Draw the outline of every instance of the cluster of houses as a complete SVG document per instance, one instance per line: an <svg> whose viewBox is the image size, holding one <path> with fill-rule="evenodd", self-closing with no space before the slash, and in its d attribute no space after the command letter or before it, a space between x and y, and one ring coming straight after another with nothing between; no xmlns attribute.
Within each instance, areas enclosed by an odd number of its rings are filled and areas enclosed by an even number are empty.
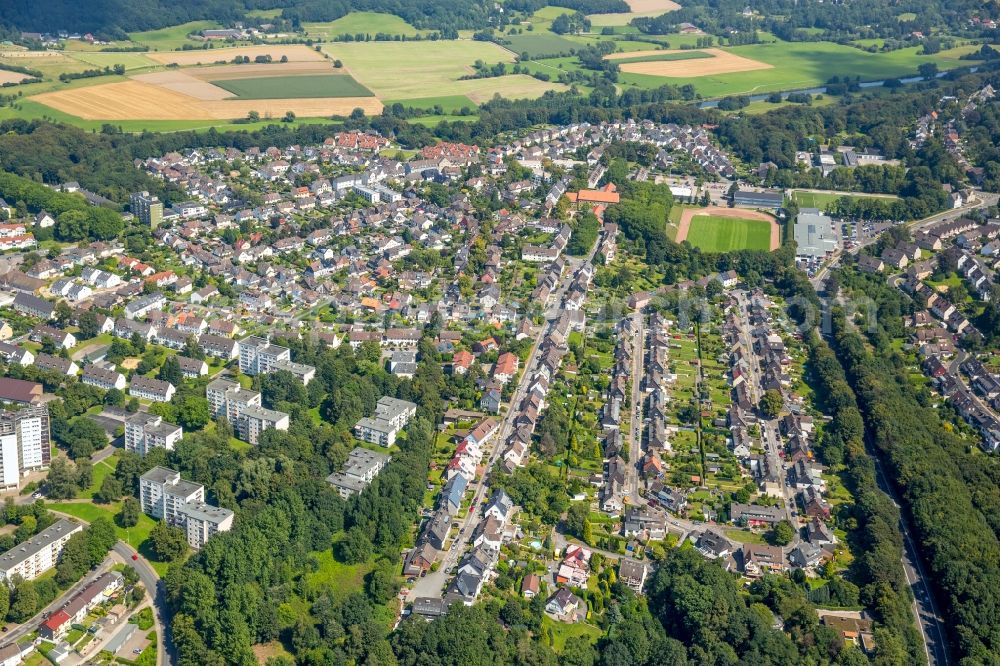
<svg viewBox="0 0 1000 666"><path fill-rule="evenodd" d="M470 606L478 596L483 586L493 575L500 556L500 550L502 543L513 538L516 527L512 521L515 511L514 502L504 490L495 490L484 508L482 516L473 535L471 548L460 560L454 577L449 584L444 597L445 602L450 603L460 602Z"/></svg>
<svg viewBox="0 0 1000 666"><path fill-rule="evenodd" d="M608 387L605 392L605 401L600 418L603 440L602 444L605 463L605 474L594 479L600 486L600 505L602 510L614 514L620 513L626 493L626 475L627 463L622 455L625 447L625 435L622 431L622 425L630 423L629 406L636 332L633 320L625 316L615 328L618 335L614 351L614 362Z"/></svg>

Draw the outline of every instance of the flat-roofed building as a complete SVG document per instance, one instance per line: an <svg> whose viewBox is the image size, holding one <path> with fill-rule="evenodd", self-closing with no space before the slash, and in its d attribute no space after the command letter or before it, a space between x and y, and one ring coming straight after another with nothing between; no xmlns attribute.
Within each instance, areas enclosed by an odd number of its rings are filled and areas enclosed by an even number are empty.
<svg viewBox="0 0 1000 666"><path fill-rule="evenodd" d="M140 501L143 511L154 518L164 520L169 524L181 528L185 533L188 544L193 548L199 549L216 533L230 530L235 516L231 510L208 504L204 501L204 486L182 479L179 472L163 467L156 467L140 477Z"/></svg>
<svg viewBox="0 0 1000 666"><path fill-rule="evenodd" d="M163 448L171 451L176 443L183 437L183 430L180 426L166 422L160 416L139 412L128 418L125 423L124 446L126 450L135 452L144 457L152 448Z"/></svg>
<svg viewBox="0 0 1000 666"><path fill-rule="evenodd" d="M193 548L200 549L216 533L228 531L232 528L234 513L229 509L218 507L202 502L191 502L184 507L185 525L184 527L189 545Z"/></svg>
<svg viewBox="0 0 1000 666"><path fill-rule="evenodd" d="M50 421L47 406L34 406L6 412L0 415L0 434L15 434L17 445L17 457L13 464L17 465L21 474L33 470L48 468L51 457ZM4 467L7 464L5 454Z"/></svg>
<svg viewBox="0 0 1000 666"><path fill-rule="evenodd" d="M333 473L327 477L327 482L337 489L340 495L345 499L364 490L388 463L392 456L358 447L351 451L342 471Z"/></svg>
<svg viewBox="0 0 1000 666"><path fill-rule="evenodd" d="M239 438L253 445L258 443L260 435L268 429L287 430L289 425L289 415L283 412L259 407L252 407L245 409L235 425Z"/></svg>
<svg viewBox="0 0 1000 666"><path fill-rule="evenodd" d="M354 433L360 439L387 447L393 445L398 434L414 415L417 407L415 403L385 396L378 400L375 412L372 417L365 417L359 420L354 427Z"/></svg>
<svg viewBox="0 0 1000 666"><path fill-rule="evenodd" d="M797 244L796 255L801 261L821 261L834 252L839 246L839 236L832 219L815 208L805 208L800 210L794 225L794 238Z"/></svg>
<svg viewBox="0 0 1000 666"><path fill-rule="evenodd" d="M15 574L26 580L33 580L55 566L65 544L73 534L82 531L83 527L80 523L66 519L61 519L29 539L9 550L0 557L0 576L9 581Z"/></svg>
<svg viewBox="0 0 1000 666"><path fill-rule="evenodd" d="M163 467L157 466L140 476L140 502L143 512L158 520L165 520L169 525L182 526L184 521L181 507L189 502L204 502L204 487L200 484L183 480L179 472Z"/></svg>
<svg viewBox="0 0 1000 666"><path fill-rule="evenodd" d="M249 336L239 341L239 359L240 371L250 376L272 372L275 364L282 362L291 362L290 349L277 345L271 344L268 339L257 336Z"/></svg>

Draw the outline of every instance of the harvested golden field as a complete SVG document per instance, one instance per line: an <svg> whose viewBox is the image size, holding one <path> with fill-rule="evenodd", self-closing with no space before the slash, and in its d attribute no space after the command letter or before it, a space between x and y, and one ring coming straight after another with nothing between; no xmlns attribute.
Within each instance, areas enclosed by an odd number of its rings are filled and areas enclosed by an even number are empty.
<svg viewBox="0 0 1000 666"><path fill-rule="evenodd" d="M679 4L671 0L625 0L633 13L661 12L664 13L681 8Z"/></svg>
<svg viewBox="0 0 1000 666"><path fill-rule="evenodd" d="M229 92L206 81L195 77L182 70L171 70L138 75L132 77L134 81L162 88L201 100L209 101L216 100L222 100L232 96Z"/></svg>
<svg viewBox="0 0 1000 666"><path fill-rule="evenodd" d="M190 76L204 81L219 80L230 80L246 78L256 78L276 76L289 76L309 74L330 74L347 73L343 68L339 69L333 67L329 60L264 64L218 65L184 69L183 72Z"/></svg>
<svg viewBox="0 0 1000 666"><path fill-rule="evenodd" d="M19 83L28 77L24 74L5 70L0 70L0 85L5 84L14 84Z"/></svg>
<svg viewBox="0 0 1000 666"><path fill-rule="evenodd" d="M610 54L605 58L610 60L629 59L648 56L651 61L643 62L628 62L620 65L622 72L656 76L682 78L705 76L770 69L773 65L737 55L718 48L700 49L700 51L713 57L673 60L655 60L655 58L674 53L692 53L688 51L655 50L617 53Z"/></svg>
<svg viewBox="0 0 1000 666"><path fill-rule="evenodd" d="M266 46L259 46L236 47L165 52L151 52L144 55L162 64L169 64L174 63L181 66L186 66L202 64L208 65L222 61L230 62L237 56L247 56L252 60L256 57L262 55L269 55L277 62L282 56L286 56L290 62L306 62L324 60L323 55L304 45L282 45Z"/></svg>
<svg viewBox="0 0 1000 666"><path fill-rule="evenodd" d="M226 120L244 118L252 109L264 117L282 117L289 110L302 117L319 117L335 115L348 115L354 108L362 108L369 116L381 113L382 105L375 97L236 100L238 99L207 100L141 81L133 80L124 82L106 84L41 94L29 99L87 120L184 120L213 119Z"/></svg>
<svg viewBox="0 0 1000 666"><path fill-rule="evenodd" d="M232 97L232 93L210 83L214 81L235 80L268 77L280 77L304 75L329 75L346 74L346 70L333 68L327 60L317 62L295 62L271 64L252 64L211 66L161 71L136 75L131 78L136 81L165 88L201 100L220 100Z"/></svg>

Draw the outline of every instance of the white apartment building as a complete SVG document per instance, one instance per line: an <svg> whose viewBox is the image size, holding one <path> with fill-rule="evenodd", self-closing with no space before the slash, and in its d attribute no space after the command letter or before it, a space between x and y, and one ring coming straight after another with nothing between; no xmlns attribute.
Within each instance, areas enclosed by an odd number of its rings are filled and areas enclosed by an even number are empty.
<svg viewBox="0 0 1000 666"><path fill-rule="evenodd" d="M176 391L176 388L168 382L162 380L144 377L145 376L133 376L132 381L129 387L129 395L140 399L144 399L156 402L169 402Z"/></svg>
<svg viewBox="0 0 1000 666"><path fill-rule="evenodd" d="M18 439L15 432L0 434L0 485L4 489L18 488L20 475L20 468L18 452Z"/></svg>
<svg viewBox="0 0 1000 666"><path fill-rule="evenodd" d="M164 422L161 416L139 412L128 418L125 423L124 446L126 450L135 452L144 457L152 448L163 448L171 451L176 443L183 437L183 430L180 426Z"/></svg>
<svg viewBox="0 0 1000 666"><path fill-rule="evenodd" d="M51 458L49 413L46 406L36 406L0 413L0 434L15 434L17 443L17 456L15 460L21 474L28 471L47 468Z"/></svg>
<svg viewBox="0 0 1000 666"><path fill-rule="evenodd" d="M240 371L248 375L254 375L272 372L276 363L291 361L289 348L271 344L267 339L257 336L249 336L239 341L239 363Z"/></svg>
<svg viewBox="0 0 1000 666"><path fill-rule="evenodd" d="M179 472L162 467L155 467L140 477L140 501L143 511L154 518L165 520L168 524L181 528L185 532L188 543L192 548L199 549L216 533L231 530L234 517L233 511L207 504L204 500L204 486L182 479Z"/></svg>
<svg viewBox="0 0 1000 666"><path fill-rule="evenodd" d="M140 502L143 512L158 520L164 520L170 525L182 527L184 520L181 507L189 502L204 502L204 487L200 484L183 480L179 472L158 466L148 471L140 477Z"/></svg>
<svg viewBox="0 0 1000 666"><path fill-rule="evenodd" d="M397 435L415 414L417 406L415 403L385 396L378 400L375 412L372 417L364 417L358 421L354 427L354 435L362 440L388 447L394 444Z"/></svg>
<svg viewBox="0 0 1000 666"><path fill-rule="evenodd" d="M222 379L215 379L206 387L206 394L213 418L226 418L232 425L240 439L256 445L261 432L270 428L287 431L289 423L288 413L262 408L261 396L258 392L242 388L238 383Z"/></svg>
<svg viewBox="0 0 1000 666"><path fill-rule="evenodd" d="M15 575L19 575L25 580L33 580L55 566L65 544L73 534L82 531L84 525L67 519L62 519L0 556L0 576L8 581Z"/></svg>
<svg viewBox="0 0 1000 666"><path fill-rule="evenodd" d="M371 482L392 459L389 455L357 447L351 451L342 471L333 473L327 477L327 482L337 489L341 497L345 499L367 487Z"/></svg>
<svg viewBox="0 0 1000 666"><path fill-rule="evenodd" d="M258 443L260 434L268 429L274 429L287 431L289 424L289 415L283 412L259 407L249 407L243 411L235 426L239 438L253 445Z"/></svg>
<svg viewBox="0 0 1000 666"><path fill-rule="evenodd" d="M218 507L202 502L193 502L186 505L184 510L185 520L184 527L189 545L195 549L199 549L216 533L228 531L232 528L234 513L228 509Z"/></svg>

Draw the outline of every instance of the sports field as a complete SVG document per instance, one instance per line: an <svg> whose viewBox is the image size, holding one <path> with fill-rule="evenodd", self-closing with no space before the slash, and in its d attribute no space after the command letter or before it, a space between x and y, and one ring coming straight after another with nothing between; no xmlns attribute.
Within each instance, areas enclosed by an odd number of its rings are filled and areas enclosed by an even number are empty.
<svg viewBox="0 0 1000 666"><path fill-rule="evenodd" d="M770 222L704 215L694 217L686 239L691 244L708 252L724 252L740 249L770 250Z"/></svg>
<svg viewBox="0 0 1000 666"><path fill-rule="evenodd" d="M286 99L328 97L334 98L371 96L372 93L349 76L342 74L325 74L327 75L283 76L221 80L209 82L228 91L240 99Z"/></svg>
<svg viewBox="0 0 1000 666"><path fill-rule="evenodd" d="M898 198L891 195L874 196L854 195L843 193L829 193L797 191L792 193L792 199L798 204L800 208L816 208L824 211L834 204L841 198L846 197L859 200L866 199L872 200L875 199L892 200Z"/></svg>
<svg viewBox="0 0 1000 666"><path fill-rule="evenodd" d="M780 230L774 218L764 213L745 209L732 209L721 207L710 207L706 208L685 208L681 214L676 235L676 243L687 241L707 252L723 252L741 249L766 250L776 250L780 244Z"/></svg>

